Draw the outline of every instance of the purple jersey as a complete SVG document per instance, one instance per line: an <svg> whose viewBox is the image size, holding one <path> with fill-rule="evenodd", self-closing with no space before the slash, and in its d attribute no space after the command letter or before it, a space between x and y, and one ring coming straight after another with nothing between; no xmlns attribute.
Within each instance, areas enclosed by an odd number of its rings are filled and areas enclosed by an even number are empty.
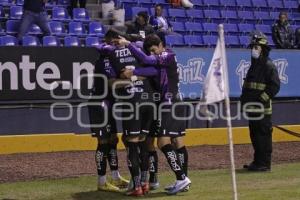
<svg viewBox="0 0 300 200"><path fill-rule="evenodd" d="M178 86L179 82L179 78L177 70L177 65L176 56L174 52L170 49L166 49L165 51L158 55L152 55L148 56L141 50L131 43L128 47L130 50L138 60L142 63L146 65L153 65L157 66L159 83L160 87L161 95L163 96L163 100L168 101L173 100L173 101L178 99L179 90Z"/></svg>
<svg viewBox="0 0 300 200"><path fill-rule="evenodd" d="M120 75L124 69L133 67L135 68L134 73L134 75L147 77L154 76L158 73L155 67L145 68L139 64L137 59L132 55L132 53L129 48L125 47L121 48L115 48L110 54L110 59L112 66L114 69L118 78L120 77ZM118 91L120 95L122 95L126 96L129 94L134 94L133 101L140 101L142 93L154 93L153 84L149 78L147 78L144 80L133 81L133 85L130 85L126 86Z"/></svg>
<svg viewBox="0 0 300 200"><path fill-rule="evenodd" d="M99 58L96 63L94 73L104 75L107 79L108 80L112 78L116 78L116 74L111 64L108 56L110 51L114 48L113 47L109 45L104 44L100 44L98 48L100 54ZM104 91L105 88L104 87L105 85L108 86L108 83L104 83L103 81L107 81L99 77L95 77L94 82L93 94L96 95L102 95ZM110 101L113 101L113 98L110 90L108 90L108 94L106 98L104 98Z"/></svg>

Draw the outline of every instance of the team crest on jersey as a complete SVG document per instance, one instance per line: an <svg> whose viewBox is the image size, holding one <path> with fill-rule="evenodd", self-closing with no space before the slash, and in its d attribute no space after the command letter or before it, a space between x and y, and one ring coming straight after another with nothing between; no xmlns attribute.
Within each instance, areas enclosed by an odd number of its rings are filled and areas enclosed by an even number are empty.
<svg viewBox="0 0 300 200"><path fill-rule="evenodd" d="M288 76L285 71L288 65L288 61L285 59L275 59L277 60L273 60L273 62L275 66L277 69L280 81L284 84L288 84ZM237 68L236 69L236 73L239 77L239 83L241 89L242 87L244 78L245 78L248 71L251 65L251 61L241 60Z"/></svg>
<svg viewBox="0 0 300 200"><path fill-rule="evenodd" d="M204 60L201 58L192 58L187 61L187 65L183 65L179 63L178 62L178 67L180 82L182 84L204 83L205 77L205 76L202 71L205 64Z"/></svg>

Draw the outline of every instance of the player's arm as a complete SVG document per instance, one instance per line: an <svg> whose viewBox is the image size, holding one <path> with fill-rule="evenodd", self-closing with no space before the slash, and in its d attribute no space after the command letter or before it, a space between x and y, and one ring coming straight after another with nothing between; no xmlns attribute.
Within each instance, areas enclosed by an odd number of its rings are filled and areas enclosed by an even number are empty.
<svg viewBox="0 0 300 200"><path fill-rule="evenodd" d="M152 55L149 56L145 54L142 50L133 44L129 41L122 37L121 38L119 41L119 44L127 46L136 59L142 64L147 65L156 65L158 64L158 60L157 60L156 56Z"/></svg>
<svg viewBox="0 0 300 200"><path fill-rule="evenodd" d="M153 65L161 67L168 67L172 62L175 58L175 54L173 53L167 53L164 55L146 55L141 49L137 47L133 44L129 42L127 45L129 49L132 53L139 61L141 63L145 65Z"/></svg>
<svg viewBox="0 0 300 200"><path fill-rule="evenodd" d="M150 77L155 76L159 73L158 72L157 68L152 66L147 66L149 67L143 67L132 69L126 69L122 70L121 76L125 77L126 78L131 78L132 76L143 77Z"/></svg>
<svg viewBox="0 0 300 200"><path fill-rule="evenodd" d="M111 52L117 47L103 43L97 46L96 45L96 49L100 52L99 53L104 56L108 56L112 53Z"/></svg>
<svg viewBox="0 0 300 200"><path fill-rule="evenodd" d="M118 78L116 73L113 67L111 67L110 72L111 73L105 75L108 77L108 85L112 90L113 85L118 82L119 82L116 86L115 88L122 88L131 83L131 77L132 75L127 77L122 73L120 76L120 78ZM151 75L158 72L153 70L155 69L147 69L149 70L138 71L135 75L137 79L138 80L142 80L146 79L145 76L146 75L150 76Z"/></svg>
<svg viewBox="0 0 300 200"><path fill-rule="evenodd" d="M158 74L158 71L156 67L152 66L146 66L148 67L137 68L133 70L132 71L133 75L139 76L150 77L154 76Z"/></svg>
<svg viewBox="0 0 300 200"><path fill-rule="evenodd" d="M133 44L132 43L128 43L128 45L127 45L129 49L134 56L135 57L138 59L141 64L148 65L156 65L158 64L158 60L156 56L154 55L147 55L139 48Z"/></svg>

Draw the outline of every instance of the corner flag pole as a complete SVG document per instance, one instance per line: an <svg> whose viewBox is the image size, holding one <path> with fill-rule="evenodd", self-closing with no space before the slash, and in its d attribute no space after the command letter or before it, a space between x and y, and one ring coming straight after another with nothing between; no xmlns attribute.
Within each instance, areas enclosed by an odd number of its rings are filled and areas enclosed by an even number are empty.
<svg viewBox="0 0 300 200"><path fill-rule="evenodd" d="M238 200L237 186L236 179L235 165L234 154L233 140L232 131L231 115L230 108L229 89L228 71L227 62L227 58L225 50L225 49L224 29L223 24L219 24L219 36L221 44L221 51L225 67L223 75L224 76L225 84L225 88L224 86L225 92L225 106L226 110L227 128L228 138L230 150L231 171L232 183L233 196L233 200Z"/></svg>

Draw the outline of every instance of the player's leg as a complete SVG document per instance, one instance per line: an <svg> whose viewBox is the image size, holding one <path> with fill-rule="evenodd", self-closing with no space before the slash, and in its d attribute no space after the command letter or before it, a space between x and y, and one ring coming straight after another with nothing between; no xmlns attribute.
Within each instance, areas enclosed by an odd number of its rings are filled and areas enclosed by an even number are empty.
<svg viewBox="0 0 300 200"><path fill-rule="evenodd" d="M149 191L149 182L148 178L149 164L149 158L148 149L146 143L146 135L142 135L140 136L139 147L139 155L140 161L141 179L141 183L142 189L144 194L147 194Z"/></svg>
<svg viewBox="0 0 300 200"><path fill-rule="evenodd" d="M107 180L106 174L107 158L109 150L109 144L107 139L101 139L99 136L98 139L98 144L95 156L96 166L97 166L98 180L98 190L103 191L110 191L119 192L120 190L119 188L109 183Z"/></svg>
<svg viewBox="0 0 300 200"><path fill-rule="evenodd" d="M127 158L128 166L133 184L133 188L127 192L127 195L132 196L142 196L143 194L140 177L141 176L140 169L140 164L139 145L140 139L139 135L141 134L141 123L138 119L132 118L128 118L128 116L132 116L132 112L128 113L123 112L122 115L124 119L122 122L123 128L123 134L126 141L127 153Z"/></svg>
<svg viewBox="0 0 300 200"><path fill-rule="evenodd" d="M156 149L154 143L155 145L155 139L157 131L156 130L156 122L157 121L153 122L152 127L150 131L149 135L146 139L147 146L149 154L149 182L150 190L154 190L158 188L159 187L158 176L157 177L158 169L158 157Z"/></svg>
<svg viewBox="0 0 300 200"><path fill-rule="evenodd" d="M187 177L188 175L188 152L186 147L184 143L184 137L183 135L178 137L172 138L172 144L175 146L177 154L184 172ZM186 192L189 191L189 186L188 186L182 191ZM166 190L170 189L171 188L166 188Z"/></svg>
<svg viewBox="0 0 300 200"><path fill-rule="evenodd" d="M164 153L167 160L171 168L175 174L176 176L176 181L168 191L168 194L175 194L184 190L184 188L185 188L190 185L191 181L189 179L185 174L177 153L176 149L174 145L172 145L172 139L178 137L183 132L184 128L183 124L185 124L185 122L184 121L176 120L174 118L170 112L163 112L161 115L160 125L160 129L158 137L158 146L162 151Z"/></svg>
<svg viewBox="0 0 300 200"><path fill-rule="evenodd" d="M188 152L184 143L184 138L185 134L186 124L184 120L178 120L180 119L176 120L176 125L173 125L173 131L177 132L179 134L178 135L172 138L172 144L175 146L177 154L182 166L186 176L188 176ZM175 103L174 106L176 105L175 109L175 115L180 118L185 119L186 114L187 110L185 105L179 104L177 106Z"/></svg>
<svg viewBox="0 0 300 200"><path fill-rule="evenodd" d="M107 117L108 116L106 110L103 106L102 102L96 103L98 102L93 102L93 104L89 105L88 108L90 120L92 136L97 138L98 143L95 155L95 160L97 169L98 179L98 190L107 191L120 191L120 189L119 188L114 186L109 183L108 182L106 178L106 172L107 160L109 149L109 141L110 135L109 126L110 128L109 119L107 124L103 126L101 124L105 121L105 117Z"/></svg>
<svg viewBox="0 0 300 200"><path fill-rule="evenodd" d="M140 151L141 169L141 181L142 187L144 194L146 194L150 191L149 184L148 174L149 170L149 151L146 138L148 138L151 128L153 123L156 106L155 104L146 104L139 107L140 118L141 124L141 129L142 133L140 138L139 147Z"/></svg>
<svg viewBox="0 0 300 200"><path fill-rule="evenodd" d="M175 174L177 180L183 180L185 179L185 175L181 166L181 164L177 156L176 150L174 146L171 143L171 138L167 136L163 137L159 137L158 140L158 145L159 149L163 152L166 158L168 163L169 163L170 167Z"/></svg>
<svg viewBox="0 0 300 200"><path fill-rule="evenodd" d="M129 181L124 178L120 175L119 168L118 158L117 149L117 145L119 140L116 133L112 133L111 136L109 146L108 160L111 171L112 179L112 184L122 189L123 188L127 188L129 183Z"/></svg>
<svg viewBox="0 0 300 200"><path fill-rule="evenodd" d="M128 164L131 176L131 178L133 182L133 189L127 192L127 195L132 196L142 196L143 194L142 188L141 185L141 181L140 164L139 145L139 143L140 141L138 136L128 136L126 137L127 149L127 156Z"/></svg>
<svg viewBox="0 0 300 200"><path fill-rule="evenodd" d="M186 147L184 143L184 138L183 136L179 136L179 137L172 138L172 144L175 146L178 157L181 163L181 164L186 176L188 176L188 152Z"/></svg>

